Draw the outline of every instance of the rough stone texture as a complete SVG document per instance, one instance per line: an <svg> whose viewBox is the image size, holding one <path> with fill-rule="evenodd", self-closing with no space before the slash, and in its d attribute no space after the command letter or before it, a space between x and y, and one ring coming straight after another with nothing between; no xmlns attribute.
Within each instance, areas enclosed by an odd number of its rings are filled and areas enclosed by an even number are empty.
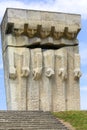
<svg viewBox="0 0 87 130"><path fill-rule="evenodd" d="M3 58L5 77L5 82L7 102L7 106L8 110L34 110L53 111L76 110L80 110L80 97L79 80L81 76L80 63L80 59L79 50L77 36L81 28L80 15L72 14L59 13L55 12L37 11L30 10L14 9L7 9L3 18L1 28L2 26L2 44Z"/></svg>
<svg viewBox="0 0 87 130"><path fill-rule="evenodd" d="M66 97L67 99L66 94L66 87L67 83L66 85L67 75L67 53L66 48L62 48L55 51L55 75L54 79L55 83L53 90L54 94L53 95L53 111L57 111L66 110Z"/></svg>
<svg viewBox="0 0 87 130"><path fill-rule="evenodd" d="M72 130L69 128L63 123L58 119L55 118L50 112L34 111L0 111L0 130L44 130L42 129L47 130Z"/></svg>

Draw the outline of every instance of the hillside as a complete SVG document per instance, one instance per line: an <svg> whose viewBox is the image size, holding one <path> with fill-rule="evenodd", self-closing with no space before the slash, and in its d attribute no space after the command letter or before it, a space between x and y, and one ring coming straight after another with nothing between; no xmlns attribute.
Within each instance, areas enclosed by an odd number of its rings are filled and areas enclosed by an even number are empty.
<svg viewBox="0 0 87 130"><path fill-rule="evenodd" d="M56 116L56 117L64 120L64 122L69 122L75 129L76 130L87 130L87 111L67 111L63 112L56 112L52 114Z"/></svg>

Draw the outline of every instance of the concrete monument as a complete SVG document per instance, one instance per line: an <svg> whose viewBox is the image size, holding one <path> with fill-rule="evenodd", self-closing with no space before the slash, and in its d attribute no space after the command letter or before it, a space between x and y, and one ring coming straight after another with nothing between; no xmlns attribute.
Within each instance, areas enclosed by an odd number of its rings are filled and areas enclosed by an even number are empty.
<svg viewBox="0 0 87 130"><path fill-rule="evenodd" d="M79 43L77 39L77 36L81 28L81 16L77 14L68 14L55 12L37 11L32 10L14 9L10 8L6 10L6 11L1 24L2 30L2 43L3 61L4 65L5 85L6 90L7 110L31 110L54 111L76 110L80 110L80 95L79 80L81 76L80 64Z"/></svg>

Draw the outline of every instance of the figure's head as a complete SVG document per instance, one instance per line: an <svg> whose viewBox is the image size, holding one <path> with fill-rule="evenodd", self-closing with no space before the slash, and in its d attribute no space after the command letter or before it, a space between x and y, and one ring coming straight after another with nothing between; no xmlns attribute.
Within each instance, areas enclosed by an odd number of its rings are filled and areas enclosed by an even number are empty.
<svg viewBox="0 0 87 130"><path fill-rule="evenodd" d="M14 28L13 33L14 35L19 36L22 34L24 30L22 29Z"/></svg>
<svg viewBox="0 0 87 130"><path fill-rule="evenodd" d="M40 33L41 34L41 38L45 38L49 36L50 35L50 31L43 29L42 29Z"/></svg>
<svg viewBox="0 0 87 130"><path fill-rule="evenodd" d="M40 36L42 39L47 37L50 36L50 29L48 28L42 27L41 25L40 30Z"/></svg>
<svg viewBox="0 0 87 130"><path fill-rule="evenodd" d="M76 32L66 32L66 34L65 34L67 39L72 40L73 38L74 40L76 36Z"/></svg>
<svg viewBox="0 0 87 130"><path fill-rule="evenodd" d="M65 36L66 38L70 40L75 39L76 39L78 31L79 30L74 30L76 29L72 30L74 29L72 28L65 27L65 32L64 30ZM72 27L73 27L73 26L72 25Z"/></svg>
<svg viewBox="0 0 87 130"><path fill-rule="evenodd" d="M28 32L28 36L31 38L34 37L37 32L37 28L31 27L29 27L27 31Z"/></svg>
<svg viewBox="0 0 87 130"><path fill-rule="evenodd" d="M60 39L63 35L63 32L58 32L54 31L53 36L54 39L56 40Z"/></svg>

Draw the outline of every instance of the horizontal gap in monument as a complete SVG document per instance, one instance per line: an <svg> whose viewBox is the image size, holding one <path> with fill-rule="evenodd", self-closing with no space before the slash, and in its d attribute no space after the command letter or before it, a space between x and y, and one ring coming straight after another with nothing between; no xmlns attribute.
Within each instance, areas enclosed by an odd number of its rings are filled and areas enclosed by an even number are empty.
<svg viewBox="0 0 87 130"><path fill-rule="evenodd" d="M34 49L35 48L48 49L53 49L54 50L59 49L65 47L69 47L73 46L71 47L78 46L78 44L73 44L75 45L59 45L61 46L55 45L35 45L25 46L27 45L21 46L16 46L8 45L8 47L17 47L15 48L22 47Z"/></svg>

